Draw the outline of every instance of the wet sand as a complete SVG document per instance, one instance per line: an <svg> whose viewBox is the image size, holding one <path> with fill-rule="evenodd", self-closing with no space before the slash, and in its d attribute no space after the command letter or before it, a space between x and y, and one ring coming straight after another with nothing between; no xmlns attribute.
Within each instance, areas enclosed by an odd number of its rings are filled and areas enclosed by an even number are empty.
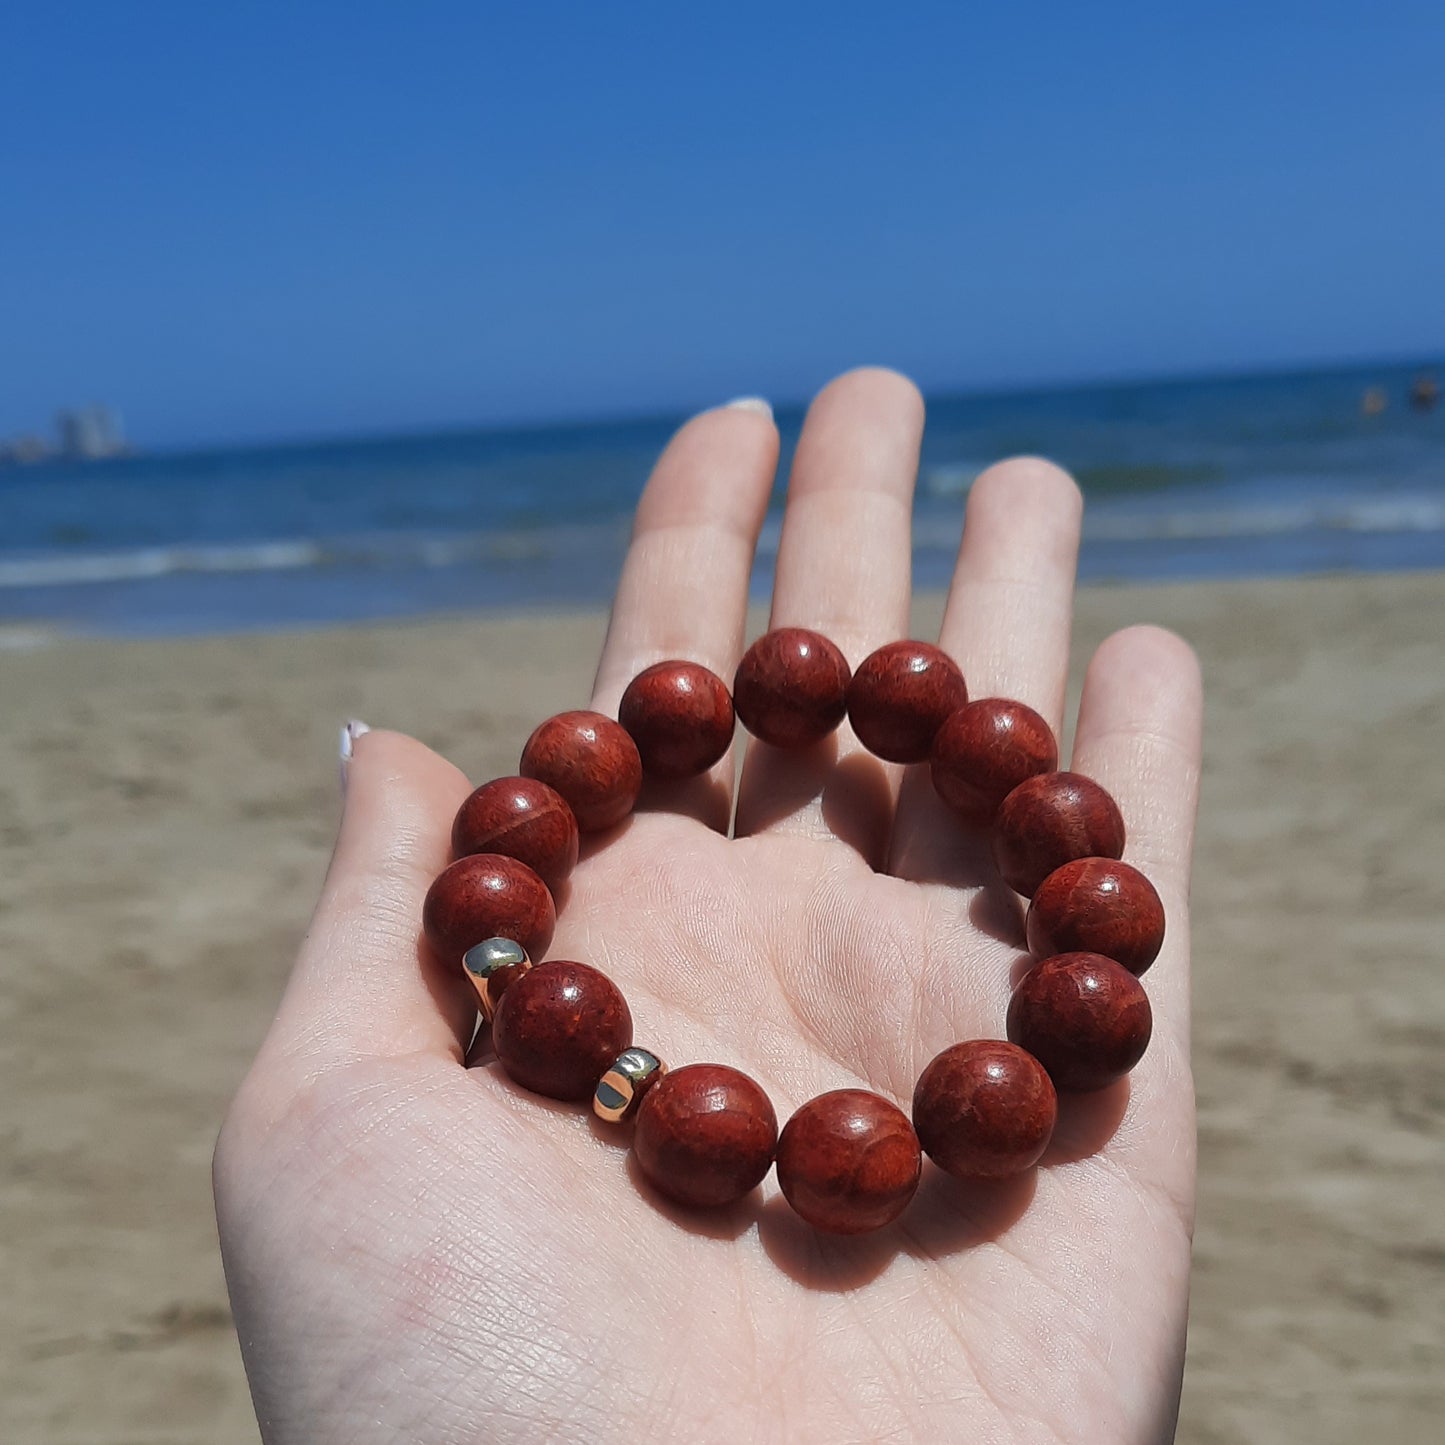
<svg viewBox="0 0 1445 1445"><path fill-rule="evenodd" d="M0 1075L9 1105L0 1139L0 1237L7 1304L0 1318L0 1439L56 1445L226 1445L257 1440L215 1247L208 1162L220 1115L267 1022L326 865L337 808L334 734L347 716L414 732L479 776L509 770L532 723L585 697L604 619L586 616L456 621L260 637L111 644L76 642L0 654ZM1143 619L1177 627L1201 652L1209 693L1203 818L1195 879L1196 1065L1200 1102L1201 1194L1181 1442L1437 1442L1445 1402L1445 962L1445 766L1445 574L1085 590L1077 613L1080 656L1112 628ZM938 598L918 605L920 636L937 623Z"/></svg>

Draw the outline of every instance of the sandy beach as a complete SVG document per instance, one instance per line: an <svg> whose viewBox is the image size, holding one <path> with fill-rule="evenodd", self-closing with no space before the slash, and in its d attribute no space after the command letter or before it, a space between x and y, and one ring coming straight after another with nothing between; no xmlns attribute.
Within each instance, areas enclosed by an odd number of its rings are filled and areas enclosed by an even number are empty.
<svg viewBox="0 0 1445 1445"><path fill-rule="evenodd" d="M73 642L0 653L0 1076L10 1107L0 1141L0 1235L7 1305L0 1315L0 1436L13 1445L232 1445L257 1439L214 1240L208 1162L223 1108L266 1026L325 868L337 810L335 732L348 716L414 732L479 778L510 769L535 720L585 699L605 619L594 613L177 641ZM1112 628L1143 619L1178 628L1201 652L1208 689L1204 802L1195 880L1196 1068L1200 1106L1201 1184L1194 1298L1180 1440L1190 1445L1439 1441L1445 1405L1445 981L1441 946L1445 837L1445 574L1085 589L1078 603L1075 687L1087 651ZM941 600L923 598L915 630L932 636Z"/></svg>

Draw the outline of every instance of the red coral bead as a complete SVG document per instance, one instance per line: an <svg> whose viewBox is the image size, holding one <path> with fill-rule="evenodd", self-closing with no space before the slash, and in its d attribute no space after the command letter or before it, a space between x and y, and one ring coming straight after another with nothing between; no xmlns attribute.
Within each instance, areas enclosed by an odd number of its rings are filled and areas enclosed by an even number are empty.
<svg viewBox="0 0 1445 1445"><path fill-rule="evenodd" d="M633 1025L628 1005L617 986L600 971L580 962L560 960L541 964L511 981L500 999L493 1021L493 1045L499 1062L514 1081L530 1091L561 1100L590 1099L599 1079L631 1044Z"/></svg>
<svg viewBox="0 0 1445 1445"><path fill-rule="evenodd" d="M599 831L617 825L630 814L642 783L642 765L636 744L626 730L615 721L595 711L581 710L560 713L537 726L524 747L519 772L548 784L568 803L582 832Z"/></svg>
<svg viewBox="0 0 1445 1445"><path fill-rule="evenodd" d="M935 1057L920 1075L913 1097L913 1121L923 1148L940 1168L960 1178L1003 1178L1022 1172L1038 1161L1052 1136L1058 1111L1055 1088L1040 1062L1017 1045L999 1040L975 1040L955 1044Z"/></svg>
<svg viewBox="0 0 1445 1445"><path fill-rule="evenodd" d="M634 739L645 772L662 779L684 779L703 773L723 757L731 742L735 723L733 702L723 681L710 670L691 661L663 661L644 670L628 685L619 705L619 722Z"/></svg>
<svg viewBox="0 0 1445 1445"><path fill-rule="evenodd" d="M826 637L803 628L778 628L759 637L746 652L734 677L733 698L738 718L753 736L779 748L797 748L814 744L835 730L846 715L850 669L841 651Z"/></svg>
<svg viewBox="0 0 1445 1445"><path fill-rule="evenodd" d="M1128 1073L1145 1053L1152 1031L1152 1013L1146 993L1137 978L1119 964L1101 955L1075 952L1044 959L1024 976L1014 993L1007 1014L1008 1038L1040 1060L1058 1090L1089 1091L1103 1088Z"/></svg>
<svg viewBox="0 0 1445 1445"><path fill-rule="evenodd" d="M916 1192L921 1168L920 1144L906 1115L892 1103L866 1090L846 1089L823 1094L801 1107L787 1123L778 1142L776 1160L779 1185L790 1205L807 1223L825 1232L854 1234L881 1228L899 1216Z"/></svg>
<svg viewBox="0 0 1445 1445"><path fill-rule="evenodd" d="M459 964L463 953L487 939L500 936L517 942L534 958L544 954L553 937L556 919L553 897L537 873L518 860L499 854L472 854L449 865L433 882L423 904L423 931L438 956L448 964Z"/></svg>
<svg viewBox="0 0 1445 1445"><path fill-rule="evenodd" d="M928 757L937 733L949 716L967 702L967 690L961 669L941 649L923 642L906 641L887 644L873 652L857 669L848 688L848 718L859 741L876 756L896 763L917 763Z"/></svg>
<svg viewBox="0 0 1445 1445"><path fill-rule="evenodd" d="M1074 859L1087 857L1120 858L1125 844L1125 824L1111 795L1093 780L1074 772L1052 772L1031 777L1010 792L999 807L993 823L993 854L1003 880L1016 891L1029 897L1050 873Z"/></svg>
<svg viewBox="0 0 1445 1445"><path fill-rule="evenodd" d="M452 836L454 854L459 858L476 853L493 853L507 855L529 866L555 893L578 861L579 831L574 814L560 794L537 778L509 777L493 780L476 789L461 806L454 821Z"/></svg>
<svg viewBox="0 0 1445 1445"><path fill-rule="evenodd" d="M723 1065L693 1064L668 1073L649 1090L637 1114L632 1152L643 1175L659 1193L687 1207L716 1207L740 1200L761 1182L771 1164L777 1141L777 1121L771 1102L758 1084L737 1070Z"/></svg>
<svg viewBox="0 0 1445 1445"><path fill-rule="evenodd" d="M931 757L931 777L941 800L965 818L985 822L991 819L1004 799L1016 786L1033 776L1056 769L1059 749L1051 729L1038 713L1020 702L1001 698L985 698L969 702L948 717L934 739Z"/></svg>
<svg viewBox="0 0 1445 1445"><path fill-rule="evenodd" d="M1029 950L1038 958L1073 952L1093 952L1115 960L1135 976L1143 974L1158 956L1165 933L1165 912L1158 894L1147 878L1129 864L1106 858L1085 858L1066 863L1047 876L1035 892L1028 911L1026 928Z"/></svg>

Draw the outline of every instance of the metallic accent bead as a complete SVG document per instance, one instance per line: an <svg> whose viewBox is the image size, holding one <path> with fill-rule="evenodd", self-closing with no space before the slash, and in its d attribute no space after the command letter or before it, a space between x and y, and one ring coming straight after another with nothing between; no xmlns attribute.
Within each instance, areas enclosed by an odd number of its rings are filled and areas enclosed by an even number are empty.
<svg viewBox="0 0 1445 1445"><path fill-rule="evenodd" d="M502 995L513 980L534 967L527 953L520 944L510 939L494 937L485 940L467 951L462 960L464 970L478 994L480 1010L484 1018L490 1023Z"/></svg>
<svg viewBox="0 0 1445 1445"><path fill-rule="evenodd" d="M619 1123L631 1116L652 1084L667 1073L667 1065L647 1049L633 1047L624 1051L599 1081L593 1099L593 1113L606 1122Z"/></svg>

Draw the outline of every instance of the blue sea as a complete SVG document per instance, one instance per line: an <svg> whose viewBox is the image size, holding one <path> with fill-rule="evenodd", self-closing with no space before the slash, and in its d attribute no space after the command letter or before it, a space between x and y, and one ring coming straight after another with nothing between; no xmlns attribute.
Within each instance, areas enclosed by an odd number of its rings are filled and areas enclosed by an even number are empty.
<svg viewBox="0 0 1445 1445"><path fill-rule="evenodd" d="M681 417L130 456L105 462L44 464L0 470L0 628L14 636L65 631L98 634L193 633L321 624L477 609L516 610L604 602L617 576L635 500L654 459ZM1133 581L1440 567L1445 564L1445 407L1419 412L1409 405L1410 384L1430 364L931 398L914 523L918 585L943 585L951 568L966 492L977 473L995 459L1021 452L1045 454L1072 470L1088 497L1081 574L1088 579ZM803 417L798 407L779 411L785 456L753 583L760 596L769 588L787 463ZM1366 388L1379 388L1389 404L1375 416L1361 408Z"/></svg>

